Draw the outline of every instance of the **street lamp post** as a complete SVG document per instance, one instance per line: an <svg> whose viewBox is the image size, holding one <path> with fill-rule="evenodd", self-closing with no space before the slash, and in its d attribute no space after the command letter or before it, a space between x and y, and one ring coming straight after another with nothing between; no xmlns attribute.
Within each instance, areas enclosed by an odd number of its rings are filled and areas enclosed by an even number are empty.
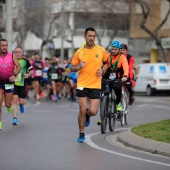
<svg viewBox="0 0 170 170"><path fill-rule="evenodd" d="M12 51L12 28L13 30L12 25L12 2L14 1L10 0L6 0L6 38L8 41L8 50L11 51Z"/></svg>

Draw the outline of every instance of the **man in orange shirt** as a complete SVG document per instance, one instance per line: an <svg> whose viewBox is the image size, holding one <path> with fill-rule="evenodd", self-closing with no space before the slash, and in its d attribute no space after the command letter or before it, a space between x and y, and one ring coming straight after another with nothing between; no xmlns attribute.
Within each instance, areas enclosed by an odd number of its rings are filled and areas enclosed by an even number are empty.
<svg viewBox="0 0 170 170"><path fill-rule="evenodd" d="M106 70L108 65L104 62L106 62L107 58L106 50L102 47L94 43L96 35L96 31L94 30L95 29L90 27L85 30L85 34L84 37L86 42L85 45L76 51L72 59L70 68L71 72L75 72L79 71L78 74L77 84L76 95L78 97L79 107L80 108L78 117L79 131L79 136L77 140L80 144L81 143L85 142L85 137L84 130L85 126L88 127L90 123L90 116L96 116L100 101L101 78L101 77ZM89 99L89 109L87 109L87 99Z"/></svg>

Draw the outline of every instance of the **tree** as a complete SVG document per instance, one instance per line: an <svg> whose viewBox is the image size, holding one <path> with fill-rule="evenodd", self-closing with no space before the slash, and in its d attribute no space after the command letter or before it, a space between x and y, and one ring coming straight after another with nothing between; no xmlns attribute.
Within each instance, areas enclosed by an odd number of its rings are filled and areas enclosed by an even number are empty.
<svg viewBox="0 0 170 170"><path fill-rule="evenodd" d="M15 31L17 31L19 35L17 38L18 45L22 45L27 35L27 31L28 33L29 31L33 33L38 37L42 39L41 50L40 48L40 53L42 53L43 47L47 45L48 41L52 40L56 35L54 35L54 32L55 22L58 18L60 16L54 15L51 12L51 6L44 3L41 3L41 4L38 8L34 5L36 4L30 5L30 3L34 3L35 2L30 0L26 0L24 1L20 0L20 3L18 3L18 18L14 26Z"/></svg>
<svg viewBox="0 0 170 170"><path fill-rule="evenodd" d="M119 30L126 30L126 32L129 28L129 17L128 12L130 11L126 10L122 11L122 7L120 4L124 3L124 0L116 0L114 1L110 0L106 0L103 4L103 0L88 1L78 0L70 1L66 0L67 5L63 5L62 9L62 13L68 12L70 11L74 13L76 22L75 21L74 27L71 27L68 22L70 22L68 20L64 23L68 23L68 25L64 24L64 28L62 25L63 38L68 42L73 44L73 37L75 33L76 29L90 27L88 26L93 26L97 31L97 37L99 45L103 44L102 43L102 39L105 35L106 37L106 31L108 35L108 29L109 31L109 39L108 44L104 44L104 46L107 50L110 45L110 43L114 38ZM127 10L127 2L124 6ZM70 33L68 37L67 35L68 31ZM128 38L129 34L125 36ZM62 3L64 3L63 0ZM126 11L125 13L123 12Z"/></svg>
<svg viewBox="0 0 170 170"><path fill-rule="evenodd" d="M159 33L160 33L160 30L162 27L166 22L169 16L170 12L170 0L165 0L168 2L169 6L165 16L158 24L154 24L155 27L153 29L149 28L148 24L148 20L152 18L156 18L158 19L156 15L156 10L153 9L156 9L158 6L158 2L156 1L138 0L133 0L135 1L130 1L132 2L140 5L141 10L142 12L142 16L141 21L138 17L138 22L137 21L134 23L139 24L140 21L140 24L140 28L146 32L148 34L149 34L152 39L155 40L157 46L160 53L161 59L164 63L166 59L165 52L162 46L161 39L162 38Z"/></svg>

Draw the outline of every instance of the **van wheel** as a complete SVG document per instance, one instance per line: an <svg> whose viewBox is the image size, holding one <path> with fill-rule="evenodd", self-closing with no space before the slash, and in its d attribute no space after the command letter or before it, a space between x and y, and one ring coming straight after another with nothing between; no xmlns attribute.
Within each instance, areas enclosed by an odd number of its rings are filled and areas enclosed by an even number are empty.
<svg viewBox="0 0 170 170"><path fill-rule="evenodd" d="M154 90L149 86L147 86L147 88L146 92L147 96L153 96L154 94Z"/></svg>

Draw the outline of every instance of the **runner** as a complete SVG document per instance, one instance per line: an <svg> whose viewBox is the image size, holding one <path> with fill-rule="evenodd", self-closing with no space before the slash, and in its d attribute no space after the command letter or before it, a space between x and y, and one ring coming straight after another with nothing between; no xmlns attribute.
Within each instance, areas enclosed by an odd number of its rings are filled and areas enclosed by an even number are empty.
<svg viewBox="0 0 170 170"><path fill-rule="evenodd" d="M69 57L66 61L65 59L64 66L64 71L62 75L62 77L64 86L63 90L64 88L64 92L63 93L65 98L69 97L70 92L70 88L69 77L68 77L70 70L71 63L71 59Z"/></svg>
<svg viewBox="0 0 170 170"><path fill-rule="evenodd" d="M33 66L33 70L34 84L34 96L36 100L39 100L40 98L39 93L40 95L40 90L41 86L40 88L42 82L42 78L43 74L42 71L45 66L44 62L40 59L40 55L38 53L37 55L36 53L35 58L32 62L31 65Z"/></svg>
<svg viewBox="0 0 170 170"><path fill-rule="evenodd" d="M20 71L21 69L20 65L16 57L16 56L6 50L8 50L8 43L6 39L0 39L0 130L2 130L2 122L1 118L2 116L2 110L3 96L5 96L5 106L6 106L9 113L12 113L12 106L11 108L12 103L12 99L14 87L14 82L16 77ZM15 68L16 66L16 70Z"/></svg>
<svg viewBox="0 0 170 170"><path fill-rule="evenodd" d="M25 80L26 90L26 94L25 99L28 101L30 99L29 95L29 91L32 90L33 90L33 77L32 76L26 79ZM28 56L30 55L25 54L27 55L23 55L24 58L28 59L28 60L31 65L31 60L32 62L31 57Z"/></svg>
<svg viewBox="0 0 170 170"><path fill-rule="evenodd" d="M45 66L43 70L42 87L41 85L41 97L43 92L44 94L44 89L46 89L46 100L49 100L50 98L51 84L48 78L48 71L50 66L50 62L49 58L45 58Z"/></svg>
<svg viewBox="0 0 170 170"><path fill-rule="evenodd" d="M53 98L51 99L57 102L58 100L58 93L60 90L58 84L59 84L61 80L61 76L60 76L61 74L59 73L60 69L57 62L57 58L58 57L54 56L53 55L52 62L48 71L48 75L49 79L51 82L53 94L51 98Z"/></svg>
<svg viewBox="0 0 170 170"><path fill-rule="evenodd" d="M102 47L94 43L96 35L96 31L92 27L85 29L85 33L84 37L86 42L86 45L77 50L72 59L71 66L70 68L71 72L75 72L79 71L78 74L77 85L76 96L78 97L79 109L78 121L79 127L79 136L77 140L80 144L81 143L85 142L85 137L84 130L85 126L88 127L90 123L90 116L96 116L100 101L101 77L107 67L106 63L104 63L104 67L102 62L106 62L107 58L106 50ZM89 108L87 108L88 103L87 102L87 98L89 101Z"/></svg>
<svg viewBox="0 0 170 170"><path fill-rule="evenodd" d="M18 107L18 102L19 100L20 112L23 113L24 113L25 109L24 106L25 102L26 90L26 86L24 80L25 79L29 78L33 73L32 69L33 69L29 61L25 58L23 58L23 51L21 47L16 47L14 51L15 56L16 56L19 62L21 67L21 71L20 72L17 76L15 80L14 86L13 101L13 125L17 125L18 123L17 115Z"/></svg>

